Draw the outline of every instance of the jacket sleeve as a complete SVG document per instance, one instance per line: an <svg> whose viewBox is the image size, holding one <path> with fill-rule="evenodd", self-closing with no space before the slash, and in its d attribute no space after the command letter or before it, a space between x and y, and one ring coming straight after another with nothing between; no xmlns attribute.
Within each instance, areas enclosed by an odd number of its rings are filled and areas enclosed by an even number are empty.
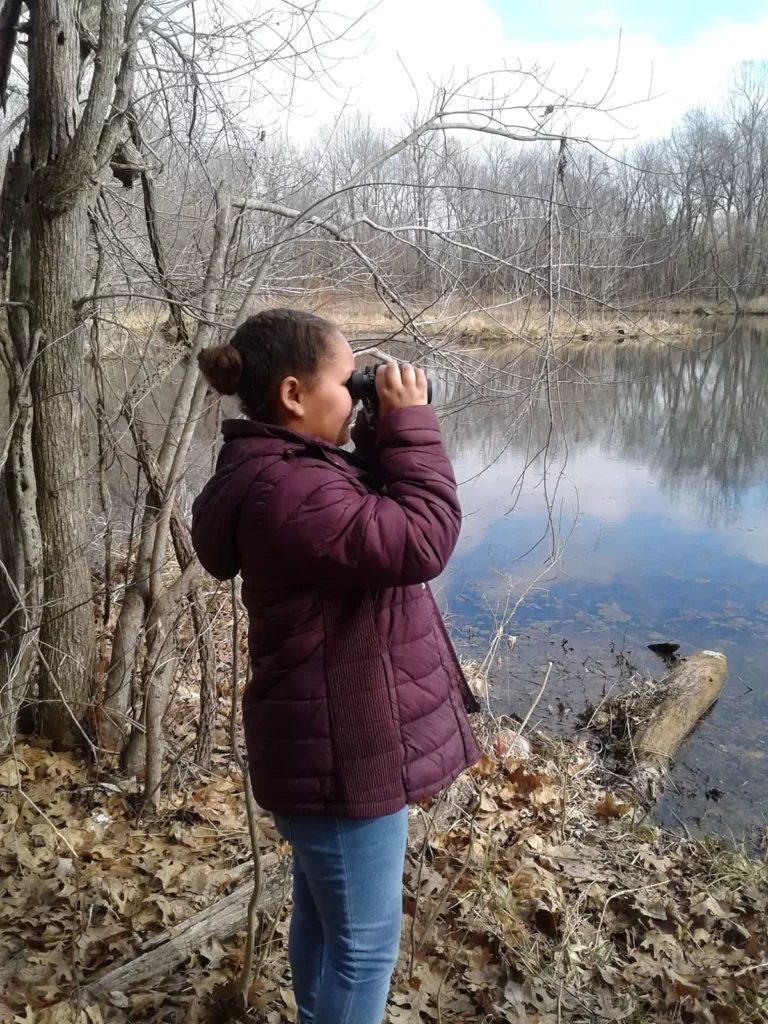
<svg viewBox="0 0 768 1024"><path fill-rule="evenodd" d="M397 410L383 417L377 428L378 459L387 494L361 493L349 478L332 465L319 462L296 466L276 485L266 504L266 525L282 560L297 577L319 586L376 588L424 583L442 573L458 539L461 517L453 471L442 441L436 416L432 407L423 406Z"/></svg>

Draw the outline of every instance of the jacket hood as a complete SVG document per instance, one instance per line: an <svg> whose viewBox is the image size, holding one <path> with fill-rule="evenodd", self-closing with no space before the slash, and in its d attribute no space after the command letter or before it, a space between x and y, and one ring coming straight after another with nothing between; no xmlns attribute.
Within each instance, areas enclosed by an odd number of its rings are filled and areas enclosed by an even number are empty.
<svg viewBox="0 0 768 1024"><path fill-rule="evenodd" d="M202 566L214 577L221 580L234 578L241 569L237 546L237 527L243 503L251 487L258 477L262 459L266 457L280 458L298 450L321 449L338 452L337 448L318 438L302 435L277 426L245 419L228 419L221 424L224 442L217 461L216 471L194 502L192 512L192 541Z"/></svg>

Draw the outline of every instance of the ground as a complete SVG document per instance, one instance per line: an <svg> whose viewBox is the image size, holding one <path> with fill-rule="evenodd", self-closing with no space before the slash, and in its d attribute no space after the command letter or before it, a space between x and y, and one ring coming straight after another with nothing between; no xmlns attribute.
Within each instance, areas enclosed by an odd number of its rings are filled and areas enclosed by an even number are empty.
<svg viewBox="0 0 768 1024"><path fill-rule="evenodd" d="M507 753L510 724L486 718L476 722L487 752L479 764L442 798L411 810L411 840L405 874L403 940L387 1021L401 1024L510 1021L516 1024L610 1021L762 1022L768 1018L768 864L720 841L697 842L657 827L648 812L625 794L585 744L534 734L530 758ZM138 820L138 784L22 737L1 766L0 869L3 878L0 917L0 1021L36 1024L223 1021L232 1017L226 997L243 960L243 936L210 940L163 980L96 1000L88 985L112 966L131 960L180 922L248 880L251 859L243 805L242 781L223 743L209 773L181 759L170 773L159 816ZM260 930L247 1019L273 1024L294 1019L285 949L289 895L288 854L265 813L259 819L261 851L278 897Z"/></svg>

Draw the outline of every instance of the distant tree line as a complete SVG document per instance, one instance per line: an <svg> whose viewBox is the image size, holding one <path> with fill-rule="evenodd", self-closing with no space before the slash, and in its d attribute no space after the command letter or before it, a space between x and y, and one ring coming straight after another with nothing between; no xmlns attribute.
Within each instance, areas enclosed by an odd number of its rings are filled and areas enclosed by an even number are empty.
<svg viewBox="0 0 768 1024"><path fill-rule="evenodd" d="M425 297L450 294L470 304L511 301L548 294L550 254L547 230L555 203L559 301L571 309L589 302L618 306L628 302L703 299L713 303L763 296L768 284L768 63L744 63L734 71L728 91L718 108L690 110L668 137L605 153L585 142L552 140L537 148L496 136L445 132L425 134L387 160L379 159L398 139L360 114L348 114L305 146L291 145L278 136L263 140L253 154L246 175L242 156L235 160L253 205L242 235L243 256L269 253L269 272L261 283L273 292L298 293L330 285L351 290L372 284L370 270L350 246L353 242L400 293ZM286 238L286 223L330 195L335 197L317 225L303 219Z"/></svg>

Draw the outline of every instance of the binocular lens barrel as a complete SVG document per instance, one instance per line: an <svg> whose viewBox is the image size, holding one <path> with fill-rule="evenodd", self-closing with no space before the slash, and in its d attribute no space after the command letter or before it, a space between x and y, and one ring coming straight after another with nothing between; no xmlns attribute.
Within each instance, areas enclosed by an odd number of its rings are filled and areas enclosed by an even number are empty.
<svg viewBox="0 0 768 1024"><path fill-rule="evenodd" d="M367 366L361 371L357 370L353 372L347 383L353 401L375 401L377 397L376 386L375 382L377 366ZM428 377L427 382L427 393L428 403L432 403L432 382Z"/></svg>
<svg viewBox="0 0 768 1024"><path fill-rule="evenodd" d="M361 401L369 396L370 382L369 374L363 371L354 370L347 383L347 387L349 390L353 401Z"/></svg>

